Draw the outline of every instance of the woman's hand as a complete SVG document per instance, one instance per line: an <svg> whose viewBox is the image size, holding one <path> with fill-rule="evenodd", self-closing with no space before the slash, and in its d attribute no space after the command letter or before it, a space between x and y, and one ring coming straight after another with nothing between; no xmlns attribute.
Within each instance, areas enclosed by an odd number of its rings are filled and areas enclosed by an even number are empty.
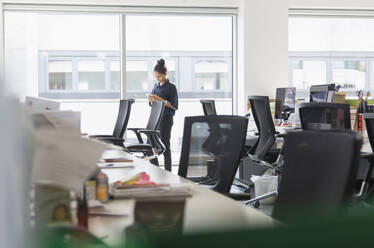
<svg viewBox="0 0 374 248"><path fill-rule="evenodd" d="M156 95L152 95L153 97L153 101L164 101L164 99Z"/></svg>
<svg viewBox="0 0 374 248"><path fill-rule="evenodd" d="M146 93L148 94L146 94L148 101L152 103L153 101L153 95L151 94Z"/></svg>
<svg viewBox="0 0 374 248"><path fill-rule="evenodd" d="M146 94L147 96L148 101L152 102L155 101L163 101L164 99L156 95L150 94Z"/></svg>

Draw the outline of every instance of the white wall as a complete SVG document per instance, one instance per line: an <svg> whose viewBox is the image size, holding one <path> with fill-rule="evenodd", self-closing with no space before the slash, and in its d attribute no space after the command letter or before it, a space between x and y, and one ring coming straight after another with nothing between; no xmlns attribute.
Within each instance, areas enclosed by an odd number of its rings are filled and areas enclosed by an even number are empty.
<svg viewBox="0 0 374 248"><path fill-rule="evenodd" d="M274 98L276 87L284 87L288 85L288 6L286 1L274 0L267 0L265 1L244 1L241 10L239 25L239 73L239 82L244 82L239 88L239 114L241 111L240 107L245 108L248 95L267 95Z"/></svg>

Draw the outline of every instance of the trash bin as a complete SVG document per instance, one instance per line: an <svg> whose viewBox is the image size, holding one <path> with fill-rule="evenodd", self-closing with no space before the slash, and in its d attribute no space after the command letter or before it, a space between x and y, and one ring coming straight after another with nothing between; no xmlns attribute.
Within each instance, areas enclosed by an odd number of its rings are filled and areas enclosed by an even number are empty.
<svg viewBox="0 0 374 248"><path fill-rule="evenodd" d="M255 197L258 197L263 195L277 190L278 182L278 177L276 176L272 176L266 175L264 176L252 176L251 180L254 184L255 192ZM270 198L266 199L260 201L260 204L265 205L273 204L275 200L275 196Z"/></svg>

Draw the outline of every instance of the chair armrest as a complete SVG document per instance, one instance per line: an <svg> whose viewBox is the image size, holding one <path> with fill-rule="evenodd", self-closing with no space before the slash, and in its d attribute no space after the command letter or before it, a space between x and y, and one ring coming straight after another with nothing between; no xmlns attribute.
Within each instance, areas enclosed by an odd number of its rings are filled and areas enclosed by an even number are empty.
<svg viewBox="0 0 374 248"><path fill-rule="evenodd" d="M90 135L87 137L96 139L103 138L109 138L114 136L112 135Z"/></svg>
<svg viewBox="0 0 374 248"><path fill-rule="evenodd" d="M154 144L152 138L155 138L156 135L159 139L160 137L159 138L160 131L158 130L152 130L142 129L144 130L139 130L137 134L137 136L141 136L141 134L145 134L153 147L157 144ZM141 141L140 143L142 143Z"/></svg>
<svg viewBox="0 0 374 248"><path fill-rule="evenodd" d="M141 130L147 130L144 128L127 128L127 130L132 131L136 133L140 131Z"/></svg>
<svg viewBox="0 0 374 248"><path fill-rule="evenodd" d="M286 133L278 133L274 135L276 136L274 137L279 138L285 138L286 137Z"/></svg>
<svg viewBox="0 0 374 248"><path fill-rule="evenodd" d="M132 131L135 133L139 143L144 143L144 142L141 136L140 131L141 130L147 130L144 128L127 128L127 130Z"/></svg>
<svg viewBox="0 0 374 248"><path fill-rule="evenodd" d="M96 139L101 140L116 141L120 141L124 142L125 140L123 138L111 137L101 137Z"/></svg>
<svg viewBox="0 0 374 248"><path fill-rule="evenodd" d="M149 134L158 134L161 132L158 130L148 130L145 129L137 131L140 133Z"/></svg>
<svg viewBox="0 0 374 248"><path fill-rule="evenodd" d="M249 155L248 157L254 162L259 164L260 165L265 167L269 169L274 169L274 166L267 162L257 157L259 156L253 155Z"/></svg>

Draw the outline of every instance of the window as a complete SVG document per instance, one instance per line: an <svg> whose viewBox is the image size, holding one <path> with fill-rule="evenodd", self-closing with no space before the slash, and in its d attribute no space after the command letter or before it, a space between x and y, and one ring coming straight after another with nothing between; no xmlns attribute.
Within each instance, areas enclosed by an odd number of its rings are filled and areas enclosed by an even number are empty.
<svg viewBox="0 0 374 248"><path fill-rule="evenodd" d="M105 91L105 65L103 61L96 61L92 60L90 61L79 61L78 64L78 90L81 91Z"/></svg>
<svg viewBox="0 0 374 248"><path fill-rule="evenodd" d="M118 101L121 92L120 77L120 14L95 14L91 13L11 11L4 11L5 68L6 72L5 79L8 92L18 96L22 101L27 96L37 96L60 100L62 109L81 111L81 130L86 133L97 134L111 133L118 113ZM112 99L112 101L103 101L103 99Z"/></svg>
<svg viewBox="0 0 374 248"><path fill-rule="evenodd" d="M120 62L116 52L101 53L97 51L39 51L39 96L55 99L89 99L93 98L108 99L118 99L120 95L121 85ZM43 73L47 71L47 76Z"/></svg>
<svg viewBox="0 0 374 248"><path fill-rule="evenodd" d="M229 67L228 63L217 61L207 61L201 60L196 63L194 67L195 83L195 90L230 90L229 79Z"/></svg>
<svg viewBox="0 0 374 248"><path fill-rule="evenodd" d="M48 79L49 77L48 86L48 90L50 91L59 90L57 91L67 90L71 90L73 89L72 78L72 62L70 61L50 61L48 64Z"/></svg>
<svg viewBox="0 0 374 248"><path fill-rule="evenodd" d="M121 89L121 76L120 61L118 60L113 60L115 61L110 61L110 83L111 81L110 86L111 84L110 89L112 91L119 92Z"/></svg>
<svg viewBox="0 0 374 248"><path fill-rule="evenodd" d="M365 89L366 73L366 61L350 60L335 60L337 61L332 61L333 81L337 84L342 86L342 89L349 91L350 90L358 90Z"/></svg>
<svg viewBox="0 0 374 248"><path fill-rule="evenodd" d="M129 60L131 61L127 61L126 70L127 68L126 78L127 76L127 89L129 92L134 91L144 91L144 92L148 91L149 78L148 71L148 62L143 60L144 61L137 61Z"/></svg>
<svg viewBox="0 0 374 248"><path fill-rule="evenodd" d="M164 14L156 15L133 14L126 16L126 42L127 64L136 59L143 61L142 69L136 73L134 67L128 65L126 73L128 80L126 90L127 96L137 99L132 108L137 113L144 113L143 116L139 115L129 121L129 126L140 126L147 121L148 115L144 110L149 110L148 104L145 93L150 92L155 82L153 69L158 59L164 58L168 69L168 78L177 86L179 98L179 109L176 113L171 136L171 144L174 160L178 159L182 140L183 126L185 116L202 115L203 111L199 99L215 99L217 111L221 114L232 114L232 95L233 76L232 72L233 44L233 16L213 16ZM134 79L130 83L129 78ZM146 77L148 83L146 88ZM129 138L136 138L129 135Z"/></svg>
<svg viewBox="0 0 374 248"><path fill-rule="evenodd" d="M292 60L291 62L292 78L293 86L302 89L310 88L309 87L314 84L326 84L326 61L320 61L298 60Z"/></svg>
<svg viewBox="0 0 374 248"><path fill-rule="evenodd" d="M57 99L69 99L71 95L76 99L89 99L93 98L108 99L118 99L120 94L121 84L120 58L116 56L116 52L106 52L105 59L97 55L100 51L39 51L39 56L41 71L39 78L39 84L43 86L39 88L39 95L45 97ZM232 78L231 69L232 71L231 60L226 58L227 53L192 51L194 52L167 52L171 57L165 61L168 69L168 77L171 82L175 83L182 98L208 98L213 97L218 98L231 97ZM126 69L127 67L126 79L127 98L144 99L146 93L151 91L155 82L153 69L158 60L163 55L156 51L150 51L147 56L142 52L130 52L131 56L127 56ZM48 71L49 76L43 76L42 71ZM184 79L188 75L193 75L190 80ZM61 72L67 72L64 74L55 74ZM47 85L54 85L52 88ZM60 60L62 56L65 60Z"/></svg>
<svg viewBox="0 0 374 248"><path fill-rule="evenodd" d="M356 18L352 17L302 17L298 16L289 18L289 64L290 68L289 73L289 84L300 89L308 89L312 84L330 83L334 83L341 86L341 91L346 91L349 96L354 96L355 90L371 90L370 86L373 81L374 76L371 72L372 62L374 59L374 36L371 31L374 27L374 19L365 17Z"/></svg>
<svg viewBox="0 0 374 248"><path fill-rule="evenodd" d="M123 92L121 83L125 81L126 97L136 99L132 112L137 113L137 118L130 118L129 126L143 126L147 121L149 108L145 94L151 91L155 82L153 68L159 58L165 58L168 69L168 77L177 87L180 101L172 136L172 145L177 151L181 141L181 130L185 116L202 114L202 108L199 100L203 98L215 99L217 108L220 114L232 114L233 92L233 29L234 15L206 15L162 14L135 14L76 12L10 11L4 10L5 36L5 56L6 84L9 91L23 99L28 95L55 99L62 102L62 109L76 110L82 112L82 131L93 134L111 133L117 114L118 100ZM126 42L126 51L121 51L120 40ZM121 18L126 18L126 27L121 26ZM125 67L122 60L121 53L126 56ZM121 68L127 68L124 74ZM126 80L121 79L125 73Z"/></svg>
<svg viewBox="0 0 374 248"><path fill-rule="evenodd" d="M58 99L120 99L120 68L119 64L120 48L120 15L112 14L100 14L37 12L29 12L5 11L4 16L5 38L5 64L7 88L11 93L19 95L22 100L27 95ZM110 64L117 59L117 65Z"/></svg>

